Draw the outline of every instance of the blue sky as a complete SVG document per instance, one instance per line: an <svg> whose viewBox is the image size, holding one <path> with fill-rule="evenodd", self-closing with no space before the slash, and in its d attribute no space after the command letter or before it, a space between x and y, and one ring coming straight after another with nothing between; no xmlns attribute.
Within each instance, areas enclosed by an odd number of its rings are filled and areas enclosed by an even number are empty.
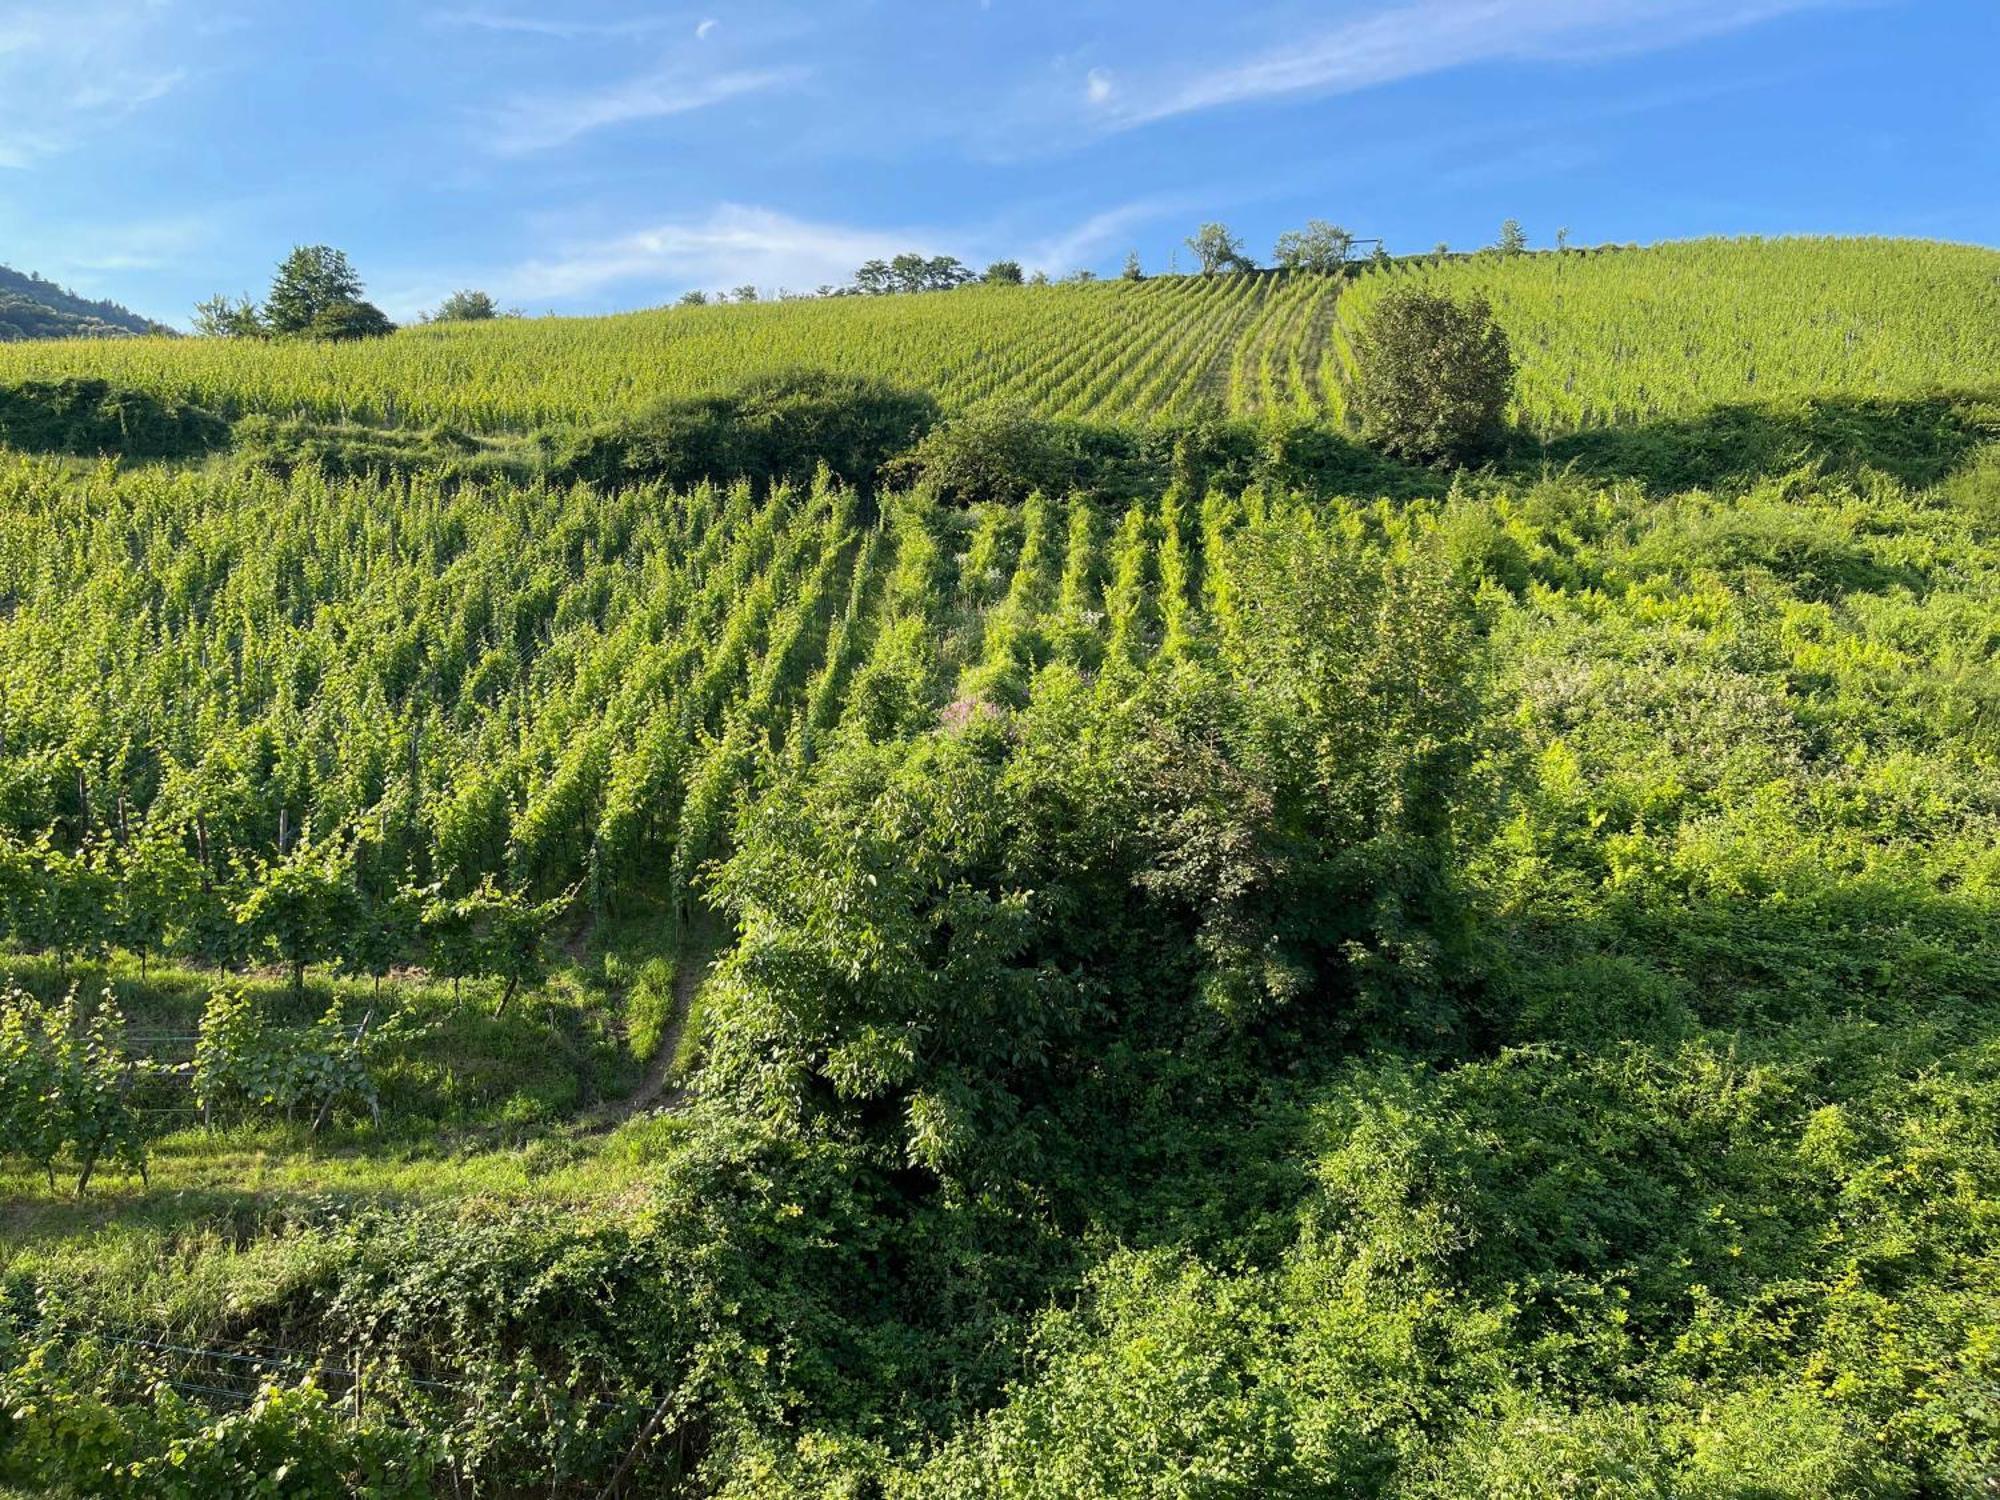
<svg viewBox="0 0 2000 1500"><path fill-rule="evenodd" d="M1502 218L1519 217L1535 242L1643 241L1708 233L1871 232L2000 243L2000 4L1993 0L1332 0L1193 5L1166 0L815 0L811 3L477 0L256 3L247 0L0 0L0 258L177 324L210 291L258 291L292 243L329 242L348 250L386 310L405 318L458 286L478 286L533 313L651 306L691 287L809 288L899 248L1111 273L1134 248L1148 269L1167 269L1182 237L1204 218L1223 218L1263 256L1279 231L1316 215L1410 251L1490 243Z"/></svg>

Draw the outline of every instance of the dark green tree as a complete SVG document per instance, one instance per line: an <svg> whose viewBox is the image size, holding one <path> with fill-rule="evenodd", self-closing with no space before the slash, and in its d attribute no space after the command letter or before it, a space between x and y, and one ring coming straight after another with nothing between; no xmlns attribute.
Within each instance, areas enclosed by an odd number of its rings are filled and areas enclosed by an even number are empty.
<svg viewBox="0 0 2000 1500"><path fill-rule="evenodd" d="M272 332L282 335L310 333L317 318L331 309L359 302L364 285L344 253L326 245L296 246L279 267L265 305L264 318Z"/></svg>
<svg viewBox="0 0 2000 1500"><path fill-rule="evenodd" d="M1356 405L1366 439L1393 456L1419 462L1467 462L1493 450L1501 436L1516 369L1506 336L1483 297L1459 302L1446 295L1401 287L1381 298L1354 340L1357 369Z"/></svg>
<svg viewBox="0 0 2000 1500"><path fill-rule="evenodd" d="M332 305L321 310L313 319L307 331L312 338L332 342L350 341L385 336L395 331L395 324L374 304L363 300Z"/></svg>
<svg viewBox="0 0 2000 1500"><path fill-rule="evenodd" d="M992 285L1022 285L1024 280L1023 270L1018 260L1004 259L990 263L980 278L984 283Z"/></svg>

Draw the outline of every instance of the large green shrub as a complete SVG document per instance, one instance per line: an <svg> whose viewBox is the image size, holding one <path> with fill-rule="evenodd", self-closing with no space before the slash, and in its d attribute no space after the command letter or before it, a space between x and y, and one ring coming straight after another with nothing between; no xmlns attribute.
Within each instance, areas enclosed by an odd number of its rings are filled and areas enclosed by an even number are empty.
<svg viewBox="0 0 2000 1500"><path fill-rule="evenodd" d="M118 387L98 378L68 378L55 381L31 380L0 386L0 443L33 452L137 458L184 458L227 445L229 426L209 411L143 391Z"/></svg>
<svg viewBox="0 0 2000 1500"><path fill-rule="evenodd" d="M661 479L677 485L746 477L760 484L807 484L822 465L843 482L869 488L890 459L920 439L936 418L932 398L868 378L813 371L789 371L760 376L725 394L664 401L633 417L582 432L569 440L552 461L557 477L614 486Z"/></svg>
<svg viewBox="0 0 2000 1500"><path fill-rule="evenodd" d="M1366 439L1391 455L1413 461L1463 463L1491 453L1501 438L1516 368L1508 341L1484 298L1476 295L1460 302L1445 294L1404 287L1379 299L1355 339L1358 385L1355 403Z"/></svg>

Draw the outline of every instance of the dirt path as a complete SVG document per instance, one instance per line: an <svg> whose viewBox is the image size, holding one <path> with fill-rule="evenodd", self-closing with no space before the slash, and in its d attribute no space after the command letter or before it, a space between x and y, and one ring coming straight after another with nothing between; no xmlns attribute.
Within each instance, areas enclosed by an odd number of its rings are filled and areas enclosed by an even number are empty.
<svg viewBox="0 0 2000 1500"><path fill-rule="evenodd" d="M722 943L723 933L715 919L704 914L691 922L676 959L671 1013L640 1085L628 1096L601 1104L578 1118L575 1127L581 1134L608 1130L643 1110L679 1108L685 1101L685 1087L669 1081L698 990L709 974Z"/></svg>

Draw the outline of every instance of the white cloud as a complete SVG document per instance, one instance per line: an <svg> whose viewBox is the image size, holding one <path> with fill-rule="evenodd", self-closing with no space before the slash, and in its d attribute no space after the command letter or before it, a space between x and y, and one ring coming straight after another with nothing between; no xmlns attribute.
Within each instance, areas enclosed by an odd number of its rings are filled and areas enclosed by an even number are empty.
<svg viewBox="0 0 2000 1500"><path fill-rule="evenodd" d="M155 0L105 0L96 4L16 7L0 17L0 169L25 169L64 151L89 134L114 127L174 91L188 78L187 70L164 59L173 33L162 17L166 7Z"/></svg>
<svg viewBox="0 0 2000 1500"><path fill-rule="evenodd" d="M1127 128L1186 113L1286 95L1346 93L1482 61L1534 58L1575 60L1660 49L1830 2L1824 0L1515 0L1421 0L1300 35L1282 47L1214 67L1163 71L1099 92L1094 69L1086 93L1108 127Z"/></svg>
<svg viewBox="0 0 2000 1500"><path fill-rule="evenodd" d="M1179 202L1149 198L1098 212L1075 226L1026 245L989 227L971 230L932 226L871 227L804 220L767 208L725 203L703 215L673 220L599 240L568 244L550 256L526 262L489 280L503 299L533 305L591 297L623 285L649 283L655 295L692 286L712 289L752 283L768 294L783 288L803 291L825 284L844 285L862 262L907 251L929 255L954 254L976 269L992 258L1011 256L1029 266L1062 275L1118 246L1135 225L1187 207Z"/></svg>
<svg viewBox="0 0 2000 1500"><path fill-rule="evenodd" d="M1189 205L1180 199L1152 198L1135 201L1095 213L1070 229L1038 240L1019 253L1019 257L1030 269L1041 269L1053 275L1064 275L1118 247L1135 227L1169 214L1184 210Z"/></svg>
<svg viewBox="0 0 2000 1500"><path fill-rule="evenodd" d="M695 30L695 35L698 40L706 40L715 30L720 23L714 18L706 18L697 23Z"/></svg>
<svg viewBox="0 0 2000 1500"><path fill-rule="evenodd" d="M1104 104L1110 99L1114 91L1113 81L1110 74L1102 68L1092 68L1086 76L1085 87L1086 97L1091 104Z"/></svg>
<svg viewBox="0 0 2000 1500"><path fill-rule="evenodd" d="M434 11L427 19L434 25L526 35L565 40L589 37L600 38L628 37L678 28L681 23L677 17L649 16L613 21L584 21L561 16L523 15L481 10Z"/></svg>
<svg viewBox="0 0 2000 1500"><path fill-rule="evenodd" d="M502 279L509 297L530 302L590 295L623 283L646 281L674 287L755 284L769 292L782 287L805 290L823 283L844 283L862 261L907 250L944 254L937 232L918 229L875 229L807 221L762 208L724 203L702 217L670 221L601 241L567 246L554 257L525 263Z"/></svg>
<svg viewBox="0 0 2000 1500"><path fill-rule="evenodd" d="M488 136L488 146L502 154L517 155L558 147L600 129L691 112L793 82L804 76L803 69L787 67L707 73L684 67L670 67L654 73L622 81L604 88L559 96L540 96L518 100L500 112Z"/></svg>

